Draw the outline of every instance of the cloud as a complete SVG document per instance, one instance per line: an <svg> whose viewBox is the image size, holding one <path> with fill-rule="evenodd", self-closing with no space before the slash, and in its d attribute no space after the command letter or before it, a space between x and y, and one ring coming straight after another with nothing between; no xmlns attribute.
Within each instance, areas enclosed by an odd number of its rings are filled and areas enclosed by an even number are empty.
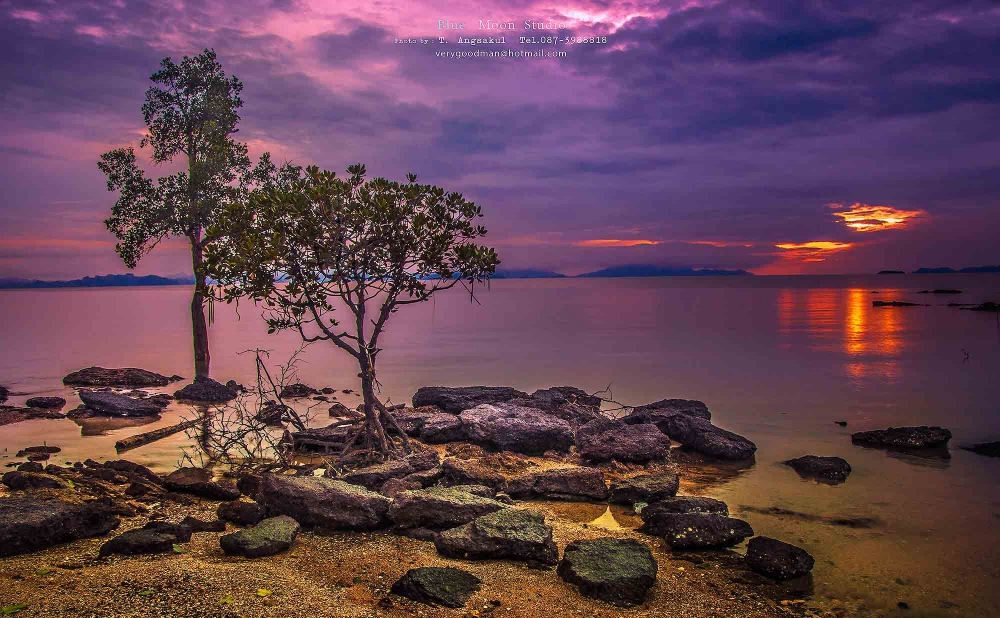
<svg viewBox="0 0 1000 618"><path fill-rule="evenodd" d="M921 210L904 210L895 208L891 206L880 206L857 203L845 208L844 204L829 204L833 208L840 209L833 214L842 220L845 226L859 232L873 232L891 229L903 229L911 220L926 216L926 212Z"/></svg>

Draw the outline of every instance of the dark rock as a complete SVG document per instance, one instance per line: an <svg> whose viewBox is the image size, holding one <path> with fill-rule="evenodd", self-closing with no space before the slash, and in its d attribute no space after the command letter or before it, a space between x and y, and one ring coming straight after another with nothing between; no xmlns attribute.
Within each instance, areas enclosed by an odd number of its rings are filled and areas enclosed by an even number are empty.
<svg viewBox="0 0 1000 618"><path fill-rule="evenodd" d="M293 476L266 474L261 477L257 498L258 502L263 506L268 515L288 515L305 527L328 531L347 529L352 530L371 530L379 528L385 524L391 500L379 494L343 481L312 476Z"/></svg>
<svg viewBox="0 0 1000 618"><path fill-rule="evenodd" d="M412 402L414 409L423 406L435 406L446 412L457 414L482 404L493 404L521 397L528 397L526 393L507 387L471 386L473 387L421 387L413 396Z"/></svg>
<svg viewBox="0 0 1000 618"><path fill-rule="evenodd" d="M653 424L644 424L628 425L623 422L606 419L598 419L584 425L577 431L577 444L579 453L585 460L593 462L603 462L613 460L624 462L641 463L667 459L670 451L670 439Z"/></svg>
<svg viewBox="0 0 1000 618"><path fill-rule="evenodd" d="M281 389L280 396L282 398L301 398L320 393L316 389L301 383L297 383L295 384L288 385Z"/></svg>
<svg viewBox="0 0 1000 618"><path fill-rule="evenodd" d="M472 484L470 485L453 485L451 488L463 491L482 497L494 499L496 495L496 490L484 485Z"/></svg>
<svg viewBox="0 0 1000 618"><path fill-rule="evenodd" d="M446 458L442 464L442 474L446 484L457 485L477 484L484 485L497 489L504 486L506 479L503 474L485 465L482 459L465 460L454 458Z"/></svg>
<svg viewBox="0 0 1000 618"><path fill-rule="evenodd" d="M214 482L211 471L201 468L187 468L178 468L164 479L164 484L166 488L172 491L191 494L211 500L229 501L239 499L240 493L233 483Z"/></svg>
<svg viewBox="0 0 1000 618"><path fill-rule="evenodd" d="M929 448L945 446L952 437L950 430L934 426L920 426L916 427L903 427L852 433L852 442L863 445L906 449Z"/></svg>
<svg viewBox="0 0 1000 618"><path fill-rule="evenodd" d="M783 462L792 468L801 476L807 478L814 478L828 482L838 483L845 481L851 471L851 466L843 458L808 455Z"/></svg>
<svg viewBox="0 0 1000 618"><path fill-rule="evenodd" d="M422 603L453 608L464 607L470 597L479 590L482 580L464 571L450 567L421 567L408 570L391 588L391 593Z"/></svg>
<svg viewBox="0 0 1000 618"><path fill-rule="evenodd" d="M263 520L255 526L236 532L225 535L220 538L220 546L227 555L240 555L252 558L268 556L288 550L294 541L300 529L299 523L291 517L285 516L279 516Z"/></svg>
<svg viewBox="0 0 1000 618"><path fill-rule="evenodd" d="M538 455L550 450L566 452L574 442L573 429L568 422L535 409L507 404L493 405L485 404L464 411L459 415L466 435L470 441L509 451Z"/></svg>
<svg viewBox="0 0 1000 618"><path fill-rule="evenodd" d="M10 393L9 389L3 386L0 386L0 404L4 403L8 398Z"/></svg>
<svg viewBox="0 0 1000 618"><path fill-rule="evenodd" d="M745 561L750 568L756 572L778 580L785 580L805 575L814 567L814 558L806 551L796 546L771 538L759 535L748 542Z"/></svg>
<svg viewBox="0 0 1000 618"><path fill-rule="evenodd" d="M49 474L34 472L11 471L2 475L2 483L12 490L21 490L47 488L56 489L66 488L67 484L57 477Z"/></svg>
<svg viewBox="0 0 1000 618"><path fill-rule="evenodd" d="M551 527L545 524L543 516L536 512L512 508L507 508L478 518L463 526L444 531L435 538L435 545L439 553L449 557L475 559L507 559L537 562L554 565L558 560L558 551L553 539Z"/></svg>
<svg viewBox="0 0 1000 618"><path fill-rule="evenodd" d="M260 481L260 476L253 474L246 473L239 476L236 485L237 489L241 494L251 498L255 498L258 492Z"/></svg>
<svg viewBox="0 0 1000 618"><path fill-rule="evenodd" d="M963 447L964 449L980 455L991 457L1000 457L1000 442L986 442L977 444L967 447Z"/></svg>
<svg viewBox="0 0 1000 618"><path fill-rule="evenodd" d="M637 424L658 423L664 419L678 414L711 420L711 414L705 403L697 400L675 399L666 399L634 408L630 414L623 419L627 424Z"/></svg>
<svg viewBox="0 0 1000 618"><path fill-rule="evenodd" d="M166 386L169 382L168 378L159 374L141 369L133 368L121 368L109 369L98 367L91 367L68 374L63 380L63 384L78 386L126 386L135 387Z"/></svg>
<svg viewBox="0 0 1000 618"><path fill-rule="evenodd" d="M847 421L835 421L835 425L836 424L841 427L845 427L849 424L848 423Z"/></svg>
<svg viewBox="0 0 1000 618"><path fill-rule="evenodd" d="M226 529L226 524L223 520L208 521L204 521L191 516L187 516L179 523L189 528L194 532L224 532Z"/></svg>
<svg viewBox="0 0 1000 618"><path fill-rule="evenodd" d="M40 463L31 461L24 463L17 466L17 471L22 472L26 472L39 473L43 472L44 468Z"/></svg>
<svg viewBox="0 0 1000 618"><path fill-rule="evenodd" d="M602 404L602 399L598 396L589 394L582 389L570 386L558 386L535 391L530 397L536 401L544 402L550 401L554 409L567 403L574 403L593 408L600 408Z"/></svg>
<svg viewBox="0 0 1000 618"><path fill-rule="evenodd" d="M732 460L746 460L752 458L757 447L753 442L737 434L722 429L702 418L680 414L676 414L658 423L658 427L672 439L680 443L689 449L717 459Z"/></svg>
<svg viewBox="0 0 1000 618"><path fill-rule="evenodd" d="M61 397L35 397L27 399L25 405L30 408L55 409L59 409L66 405L66 400Z"/></svg>
<svg viewBox="0 0 1000 618"><path fill-rule="evenodd" d="M962 307L963 310L997 313L1000 312L1000 303L992 302L986 302L973 307Z"/></svg>
<svg viewBox="0 0 1000 618"><path fill-rule="evenodd" d="M342 403L336 402L328 409L329 417L346 418L350 419L352 418L359 419L363 417L363 414L356 410L349 408Z"/></svg>
<svg viewBox="0 0 1000 618"><path fill-rule="evenodd" d="M26 447L17 452L16 457L23 457L34 454L53 454L61 452L61 447L53 446L41 445L43 446L34 446Z"/></svg>
<svg viewBox="0 0 1000 618"><path fill-rule="evenodd" d="M872 306L877 308L880 307L910 307L923 306L918 303L907 302L903 301L877 301L872 301Z"/></svg>
<svg viewBox="0 0 1000 618"><path fill-rule="evenodd" d="M106 504L94 502L82 503L69 502L53 497L38 498L21 495L0 497L0 556L4 557L34 552L58 544L105 534L118 527L120 520Z"/></svg>
<svg viewBox="0 0 1000 618"><path fill-rule="evenodd" d="M159 489L145 482L132 482L125 490L125 495L132 498L141 498L158 492Z"/></svg>
<svg viewBox="0 0 1000 618"><path fill-rule="evenodd" d="M335 389L331 387L325 387L321 389L320 388L320 392L325 395L331 395L336 393L336 389Z"/></svg>
<svg viewBox="0 0 1000 618"><path fill-rule="evenodd" d="M359 469L344 475L342 479L346 482L361 486L374 491L381 487L387 480L401 478L410 474L414 471L407 461L394 459L385 462Z"/></svg>
<svg viewBox="0 0 1000 618"><path fill-rule="evenodd" d="M645 474L613 482L610 489L609 502L616 504L632 504L641 502L652 503L675 495L679 487L679 476L675 473L666 471L656 474Z"/></svg>
<svg viewBox="0 0 1000 618"><path fill-rule="evenodd" d="M642 604L645 600L649 590L655 584L658 567L656 560L647 546L633 539L602 538L594 540L579 540L571 542L565 549L564 556L556 571L562 579L579 587L582 595L602 600L613 605L625 607Z"/></svg>
<svg viewBox="0 0 1000 618"><path fill-rule="evenodd" d="M675 514L711 514L725 516L729 514L728 506L723 502L712 498L692 496L676 496L670 498L666 498L646 506L641 510L640 516L645 524L638 530L653 535L662 535L667 528L667 524L662 524L665 518Z"/></svg>
<svg viewBox="0 0 1000 618"><path fill-rule="evenodd" d="M460 489L437 486L425 489L403 492L394 500L389 511L389 516L396 525L405 528L447 529L467 523L479 517L507 507L493 499L481 497Z"/></svg>
<svg viewBox="0 0 1000 618"><path fill-rule="evenodd" d="M463 423L459 416L440 412L426 417L421 425L418 435L421 441L430 444L440 444L464 440Z"/></svg>
<svg viewBox="0 0 1000 618"><path fill-rule="evenodd" d="M177 374L173 374L168 378L169 382L173 382L182 381L186 378Z"/></svg>
<svg viewBox="0 0 1000 618"><path fill-rule="evenodd" d="M671 514L663 513L658 516L656 522L657 535L662 536L672 549L699 549L732 546L755 534L750 525L745 521L720 515L698 514Z"/></svg>
<svg viewBox="0 0 1000 618"><path fill-rule="evenodd" d="M606 499L608 491L603 472L598 468L576 467L552 469L521 475L507 480L505 493L515 498L543 498L555 500L563 500L602 501Z"/></svg>
<svg viewBox="0 0 1000 618"><path fill-rule="evenodd" d="M426 406L419 408L406 408L392 412L394 419L404 433L410 437L417 437L428 417L441 413L438 408L431 406ZM347 408L341 404L334 404L340 406ZM333 408L331 408L331 415L333 415Z"/></svg>
<svg viewBox="0 0 1000 618"><path fill-rule="evenodd" d="M220 403L232 400L237 397L237 390L220 383L210 378L204 377L197 377L192 383L174 392L174 397L179 400L212 403Z"/></svg>
<svg viewBox="0 0 1000 618"><path fill-rule="evenodd" d="M433 449L428 448L416 451L406 457L405 460L414 471L424 471L436 469L440 466L441 460L440 455Z"/></svg>
<svg viewBox="0 0 1000 618"><path fill-rule="evenodd" d="M425 486L422 483L415 480L395 479L390 479L383 484L378 492L388 497L393 498L405 491L421 489Z"/></svg>
<svg viewBox="0 0 1000 618"><path fill-rule="evenodd" d="M132 555L162 553L170 552L178 541L174 535L169 533L143 529L128 531L106 542L101 546L99 554L102 557L114 554L121 555Z"/></svg>
<svg viewBox="0 0 1000 618"><path fill-rule="evenodd" d="M443 477L443 469L439 467L432 469L413 473L399 480L402 482L409 483L416 483L423 487L428 487L437 483Z"/></svg>
<svg viewBox="0 0 1000 618"><path fill-rule="evenodd" d="M182 523L178 524L158 520L151 521L144 525L142 529L154 532L171 535L178 543L186 542L190 541L193 530L188 526Z"/></svg>
<svg viewBox="0 0 1000 618"><path fill-rule="evenodd" d="M217 515L220 520L228 521L241 526L248 526L257 524L264 519L264 511L257 503L244 500L236 500L220 504L217 510Z"/></svg>
<svg viewBox="0 0 1000 618"><path fill-rule="evenodd" d="M464 442L449 443L445 450L446 456L454 457L460 459L466 460L483 458L487 455L487 451L478 445Z"/></svg>
<svg viewBox="0 0 1000 618"><path fill-rule="evenodd" d="M120 472L125 473L130 476L134 475L157 484L163 483L160 477L147 467L127 460L111 460L104 463L103 467Z"/></svg>
<svg viewBox="0 0 1000 618"><path fill-rule="evenodd" d="M270 426L278 426L283 424L285 414L288 409L288 407L275 401L266 401L260 408L256 414L256 419Z"/></svg>
<svg viewBox="0 0 1000 618"><path fill-rule="evenodd" d="M949 295L960 294L963 292L961 290L953 289L936 289L932 290L922 290L917 293L922 294L942 294Z"/></svg>
<svg viewBox="0 0 1000 618"><path fill-rule="evenodd" d="M135 398L120 394L104 391L80 390L79 395L84 405L90 410L104 415L130 417L135 416L155 416L160 414L167 405L162 399L156 398Z"/></svg>

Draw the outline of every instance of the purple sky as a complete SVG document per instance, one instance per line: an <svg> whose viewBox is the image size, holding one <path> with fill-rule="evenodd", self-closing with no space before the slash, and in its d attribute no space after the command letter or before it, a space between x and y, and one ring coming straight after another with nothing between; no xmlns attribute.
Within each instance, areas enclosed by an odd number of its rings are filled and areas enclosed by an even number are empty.
<svg viewBox="0 0 1000 618"><path fill-rule="evenodd" d="M257 154L267 149L280 159L342 171L351 162L365 162L371 173L401 180L407 171L480 202L504 268L540 267L573 274L624 263L748 269L758 273L832 273L1000 263L1000 6L994 1L885 0L880 2L755 0L746 2L576 0L448 1L293 0L32 2L0 0L0 276L59 278L125 271L102 224L114 200L95 164L101 152L141 139L143 95L160 60L215 48L227 70L245 82L240 138ZM608 44L558 46L566 58L440 59L434 52L472 47L393 44L393 37L438 37L437 19L467 22L463 36L481 36L477 20L570 22L568 34L608 36ZM143 259L138 273L175 274L191 268L184 244L168 242ZM506 35L511 49L537 49L518 44L521 29Z"/></svg>

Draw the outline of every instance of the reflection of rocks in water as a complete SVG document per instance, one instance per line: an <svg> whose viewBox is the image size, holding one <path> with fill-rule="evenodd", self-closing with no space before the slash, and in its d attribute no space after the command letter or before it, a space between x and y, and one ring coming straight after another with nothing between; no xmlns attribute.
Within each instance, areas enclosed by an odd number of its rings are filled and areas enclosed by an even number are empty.
<svg viewBox="0 0 1000 618"><path fill-rule="evenodd" d="M914 448L900 448L869 446L855 443L855 446L871 450L883 451L887 457L893 458L915 466L945 470L949 468L951 456L948 447Z"/></svg>
<svg viewBox="0 0 1000 618"><path fill-rule="evenodd" d="M684 493L699 493L710 488L720 487L736 479L755 465L754 460L742 461L721 461L681 448L673 448L671 452L671 459L676 465L681 478L681 488Z"/></svg>
<svg viewBox="0 0 1000 618"><path fill-rule="evenodd" d="M81 427L81 436L91 436L104 435L112 431L132 427L138 427L154 423L160 420L161 416L129 417L91 416L93 417L80 417L72 418L73 421Z"/></svg>
<svg viewBox="0 0 1000 618"><path fill-rule="evenodd" d="M741 505L739 511L768 515L780 516L837 526L861 529L871 528L882 523L879 518L872 516L826 516L795 511L775 506L769 507L760 507Z"/></svg>
<svg viewBox="0 0 1000 618"><path fill-rule="evenodd" d="M612 530L627 529L635 529L642 525L642 521L636 513L630 508L613 505L579 502L533 501L531 506L540 507L552 517L569 521Z"/></svg>

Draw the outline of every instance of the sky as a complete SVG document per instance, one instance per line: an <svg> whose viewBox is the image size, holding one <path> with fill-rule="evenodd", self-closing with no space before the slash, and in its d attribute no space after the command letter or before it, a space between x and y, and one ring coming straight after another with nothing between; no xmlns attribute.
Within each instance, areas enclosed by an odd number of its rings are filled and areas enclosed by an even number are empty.
<svg viewBox="0 0 1000 618"><path fill-rule="evenodd" d="M0 277L59 279L126 271L103 224L114 201L96 164L101 152L140 142L144 129L140 104L160 61L214 48L227 71L245 82L238 138L255 154L340 171L358 161L373 174L403 181L407 172L478 202L504 268L538 268L574 274L627 263L749 270L758 274L824 274L1000 263L1000 6L993 0L776 1L530 0L336 0L148 0L42 1L0 0ZM185 243L170 240L142 259L136 273L168 275L191 272ZM451 58L441 54L491 49L561 51L562 57ZM605 43L520 43L520 36L605 37ZM462 45L457 37L507 36L502 45ZM479 29L479 21L514 22L516 29L503 32ZM563 25L563 30L523 30L525 20ZM439 21L465 24L463 30L439 29ZM427 37L427 45L394 40Z"/></svg>

